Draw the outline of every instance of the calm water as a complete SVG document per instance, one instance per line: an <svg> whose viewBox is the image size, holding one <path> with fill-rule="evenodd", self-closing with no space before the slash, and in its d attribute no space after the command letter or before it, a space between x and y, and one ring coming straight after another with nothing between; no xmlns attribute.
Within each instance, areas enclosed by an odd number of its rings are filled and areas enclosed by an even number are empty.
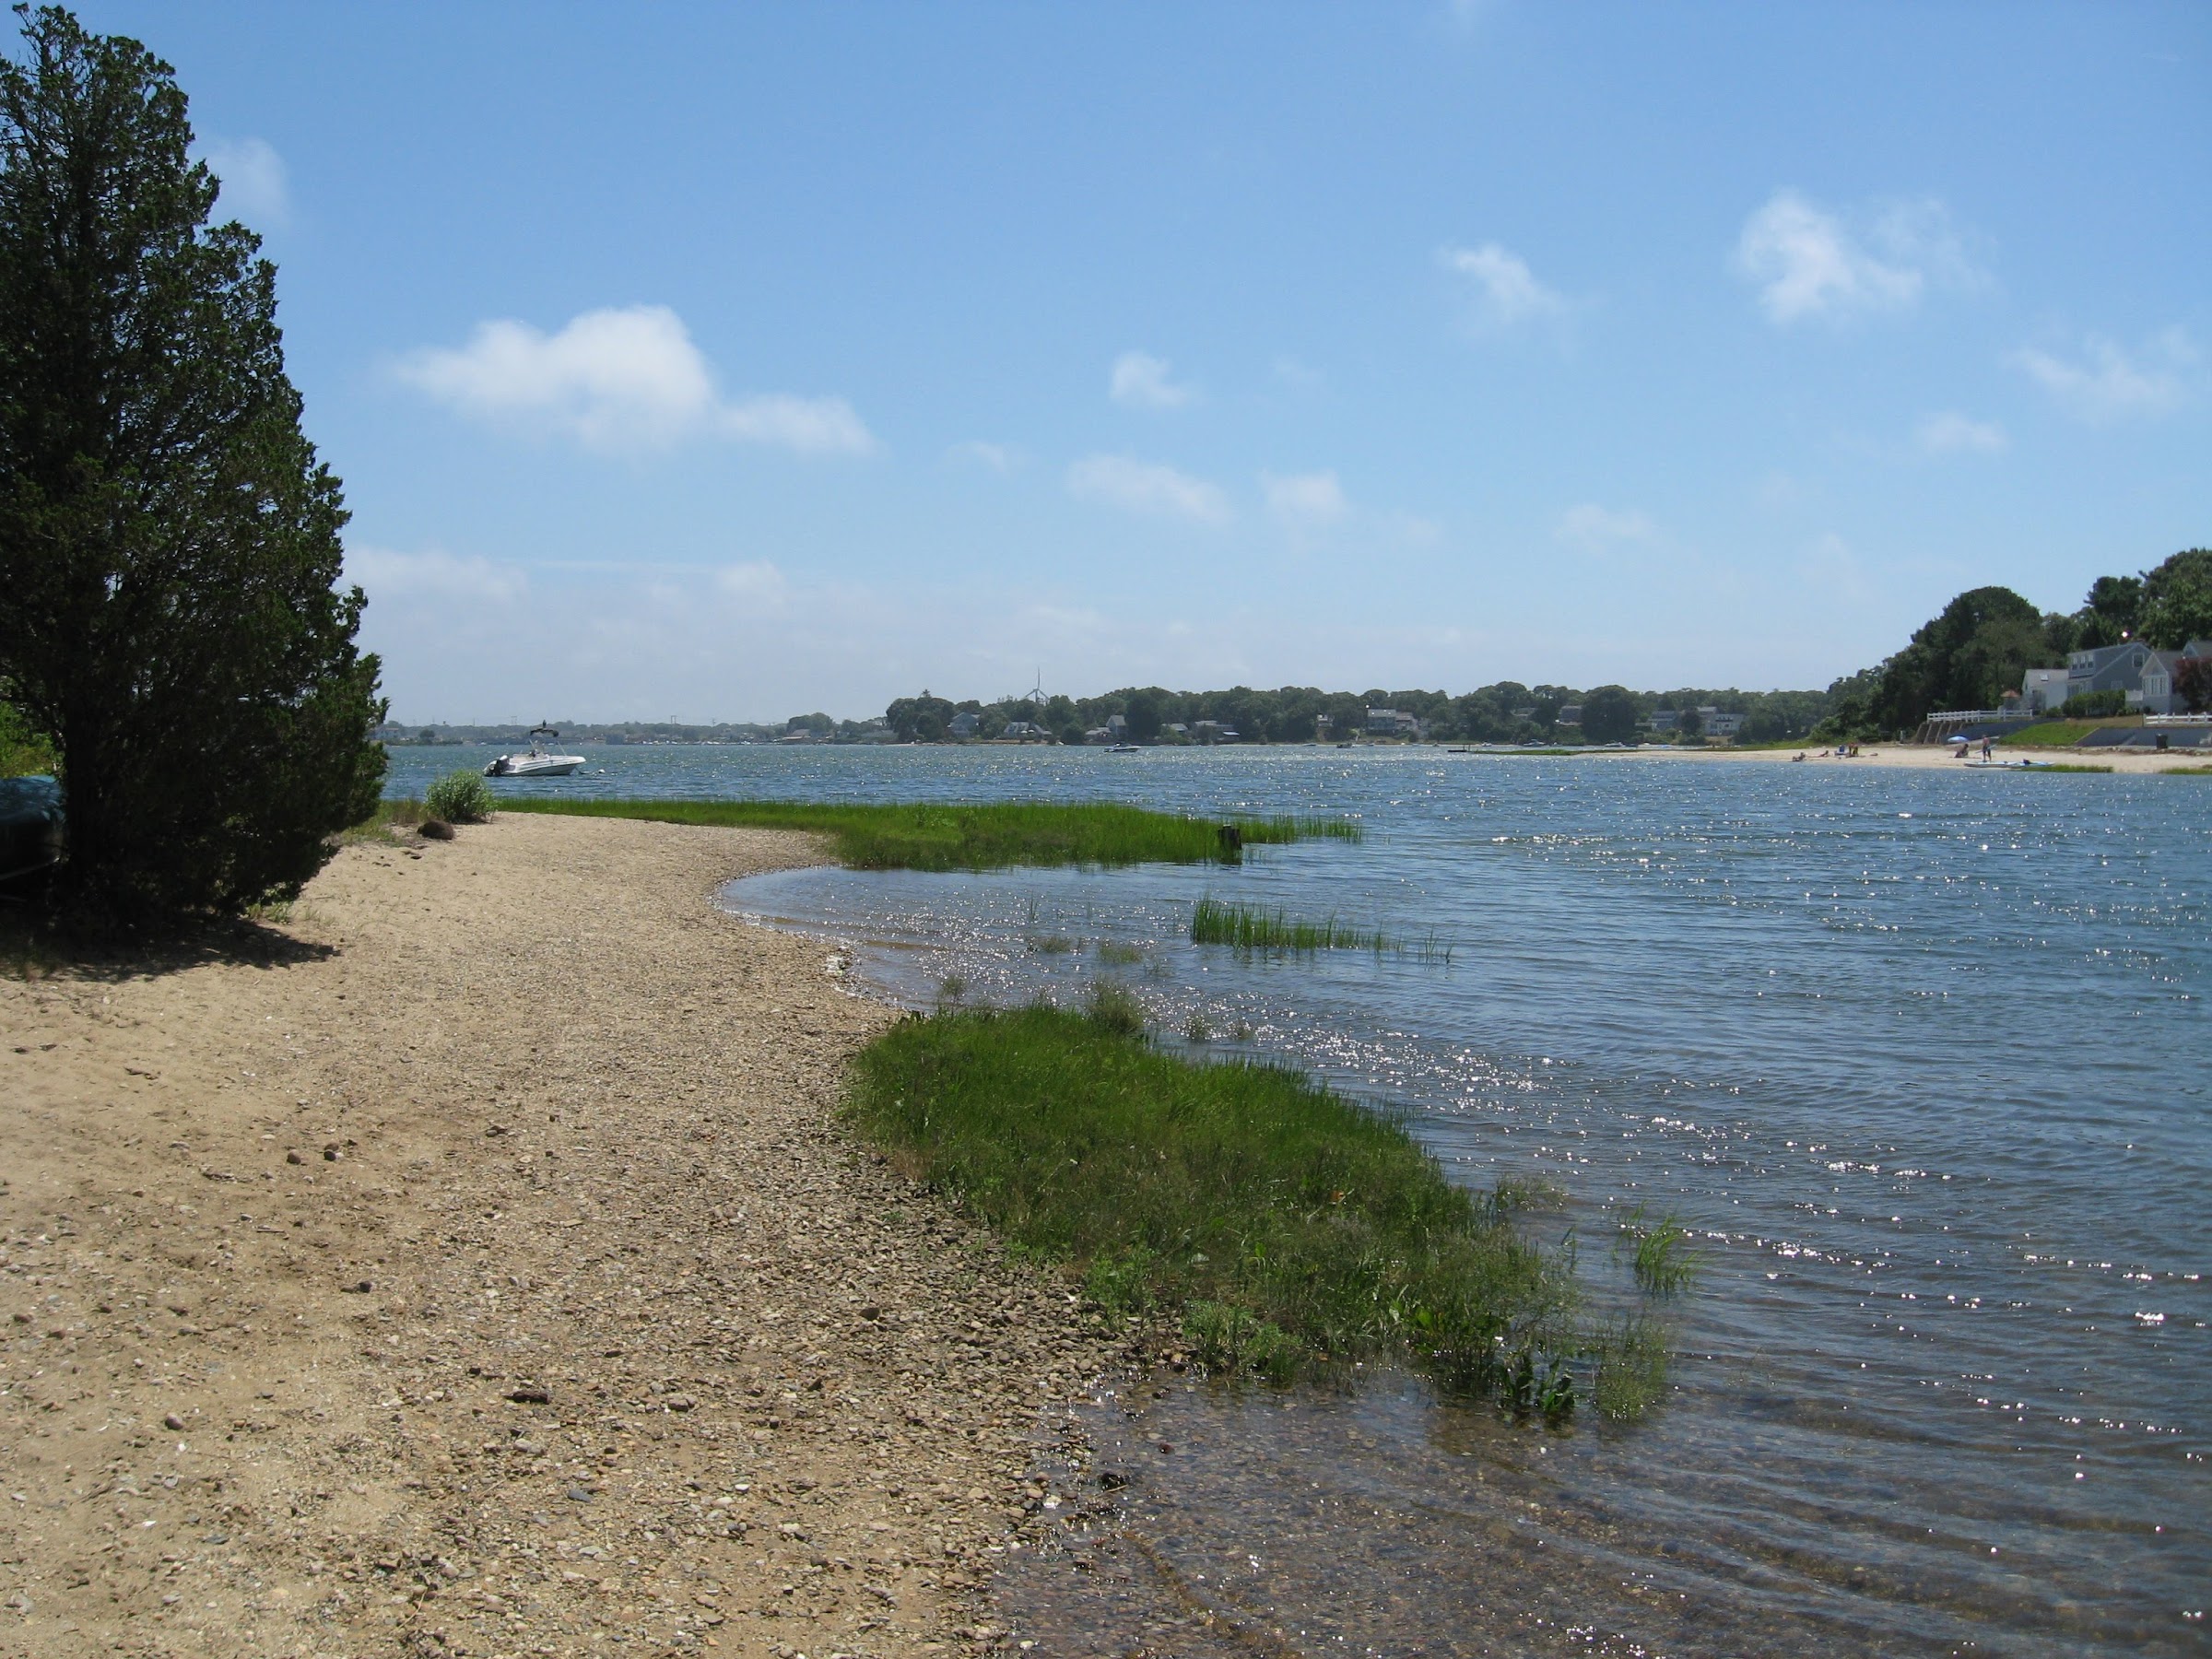
<svg viewBox="0 0 2212 1659"><path fill-rule="evenodd" d="M1520 1429L1392 1377L1338 1394L1168 1391L1101 1403L1088 1426L1129 1485L1130 1528L1182 1596L1315 1653L2186 1653L2212 1652L2212 800L2206 781L1461 757L1429 751L733 750L605 750L605 774L517 789L841 798L1119 797L1181 810L1331 810L1359 816L1367 841L1263 851L1240 868L935 877L803 871L733 885L732 908L859 944L863 970L895 995L928 1004L955 978L971 1000L1074 994L1100 972L1129 982L1173 1041L1291 1057L1357 1092L1410 1110L1413 1130L1469 1182L1537 1172L1565 1186L1583 1264L1605 1296L1620 1279L1609 1245L1628 1211L1674 1212L1702 1236L1706 1271L1673 1312L1680 1352L1669 1401L1635 1428ZM1421 951L1256 962L1184 942L1191 902L1207 893L1381 928ZM1054 1652L1080 1651L1085 1621L1146 1615L1099 1596L1109 1575L1034 1569L1011 1576L1017 1610ZM394 751L395 793L477 751Z"/></svg>

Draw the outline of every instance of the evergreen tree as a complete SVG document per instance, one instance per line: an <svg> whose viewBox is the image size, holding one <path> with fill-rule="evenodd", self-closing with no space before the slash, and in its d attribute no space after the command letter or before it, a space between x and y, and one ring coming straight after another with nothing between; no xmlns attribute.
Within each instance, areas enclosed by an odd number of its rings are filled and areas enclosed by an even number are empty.
<svg viewBox="0 0 2212 1659"><path fill-rule="evenodd" d="M0 64L0 678L28 720L57 750L69 829L65 890L79 902L119 914L226 911L296 891L328 858L328 836L373 809L385 759L369 734L382 718L375 662L353 644L363 595L339 593L341 488L300 429L300 400L284 370L272 267L242 225L208 223L218 185L190 156L186 100L170 67L131 39L90 35L62 7L18 6L25 54Z"/></svg>

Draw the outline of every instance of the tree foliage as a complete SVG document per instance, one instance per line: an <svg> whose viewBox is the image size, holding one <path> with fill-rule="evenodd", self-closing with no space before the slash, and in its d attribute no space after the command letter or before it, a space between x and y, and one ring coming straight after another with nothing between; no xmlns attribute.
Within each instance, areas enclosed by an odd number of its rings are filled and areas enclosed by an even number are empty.
<svg viewBox="0 0 2212 1659"><path fill-rule="evenodd" d="M1962 593L1912 635L1906 647L1881 665L1850 711L1839 708L1833 729L1839 736L1894 733L1916 728L1931 711L1995 708L2006 691L2019 687L2026 668L2065 653L2060 639L2073 636L2065 618L2041 616L2024 597L2003 586L1987 586Z"/></svg>
<svg viewBox="0 0 2212 1659"><path fill-rule="evenodd" d="M65 892L119 914L218 911L294 892L328 857L327 836L372 810L382 771L376 660L355 650L360 591L339 594L341 488L300 430L300 399L285 373L272 267L243 226L208 224L218 182L190 157L186 100L169 67L131 39L88 35L65 9L20 7L24 56L0 63L0 679L29 724L57 749L70 835Z"/></svg>
<svg viewBox="0 0 2212 1659"><path fill-rule="evenodd" d="M2185 708L2192 712L2212 712L2212 657L2185 658L2176 668L2173 678L2173 689L2183 697Z"/></svg>
<svg viewBox="0 0 2212 1659"><path fill-rule="evenodd" d="M2194 548L2178 552L2144 575L2141 585L2140 633L2150 644L2164 650L2178 650L2193 640L2212 638L2212 549Z"/></svg>
<svg viewBox="0 0 2212 1659"><path fill-rule="evenodd" d="M1636 735L1639 714L1636 700L1624 687L1609 684L1589 691L1582 705L1582 731L1586 741L1596 743L1624 742L1632 739Z"/></svg>

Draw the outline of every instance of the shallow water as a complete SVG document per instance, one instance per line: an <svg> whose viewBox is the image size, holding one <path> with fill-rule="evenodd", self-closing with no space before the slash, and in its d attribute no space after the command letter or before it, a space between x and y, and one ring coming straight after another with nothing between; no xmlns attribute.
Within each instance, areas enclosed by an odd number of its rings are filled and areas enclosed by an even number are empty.
<svg viewBox="0 0 2212 1659"><path fill-rule="evenodd" d="M1158 1578L1298 1650L1392 1653L2200 1653L2212 1591L2212 1292L2206 994L2212 991L2212 829L2205 781L1456 757L1428 751L605 750L608 772L567 786L604 793L865 798L1117 797L1193 811L1326 810L1359 815L1368 840L1258 851L1239 868L931 876L804 870L733 885L733 908L859 944L863 971L895 995L926 1005L954 978L971 1000L1074 994L1101 972L1128 982L1172 1042L1290 1058L1393 1108L1460 1177L1541 1174L1565 1186L1583 1264L1606 1295L1621 1288L1610 1246L1627 1212L1675 1213L1700 1235L1705 1270L1672 1311L1680 1353L1668 1402L1637 1427L1519 1428L1387 1375L1339 1394L1191 1391L1099 1406L1092 1429L1127 1472L1127 1521ZM1253 960L1183 939L1192 902L1205 893L1382 929L1406 949ZM1107 1616L1069 1586L1101 1579L1029 1566L1006 1581L1025 1630ZM445 768L468 751L395 751Z"/></svg>

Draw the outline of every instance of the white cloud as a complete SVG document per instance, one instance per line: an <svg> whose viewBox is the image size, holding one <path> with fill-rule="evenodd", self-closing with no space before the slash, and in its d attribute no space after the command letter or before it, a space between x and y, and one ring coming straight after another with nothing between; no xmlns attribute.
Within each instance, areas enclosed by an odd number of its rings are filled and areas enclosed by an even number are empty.
<svg viewBox="0 0 2212 1659"><path fill-rule="evenodd" d="M1262 491L1269 512L1296 529L1319 529L1342 520L1349 511L1349 504L1334 470L1308 474L1289 475L1260 474Z"/></svg>
<svg viewBox="0 0 2212 1659"><path fill-rule="evenodd" d="M1191 403L1196 394L1191 386L1175 382L1170 377L1171 365L1166 359L1134 350L1122 353L1114 361L1110 371L1109 394L1115 402L1133 408L1165 409Z"/></svg>
<svg viewBox="0 0 2212 1659"><path fill-rule="evenodd" d="M971 440L953 445L947 453L950 458L970 461L1002 474L1009 473L1021 465L1023 458L1018 451L1010 446L979 440Z"/></svg>
<svg viewBox="0 0 2212 1659"><path fill-rule="evenodd" d="M250 137L237 140L208 138L199 147L200 156L220 182L218 212L264 225L282 223L289 216L288 172L279 153L264 139Z"/></svg>
<svg viewBox="0 0 2212 1659"><path fill-rule="evenodd" d="M400 378L465 415L550 427L599 450L661 448L699 435L782 446L804 454L868 453L877 446L871 434L843 398L756 394L724 402L715 389L711 371L677 313L663 306L638 306L582 312L553 335L513 319L483 323L462 349L429 347L409 354L396 368Z"/></svg>
<svg viewBox="0 0 2212 1659"><path fill-rule="evenodd" d="M1447 269L1468 280L1476 325L1488 330L1500 330L1558 317L1566 312L1566 300L1537 280L1525 262L1493 241L1476 249L1446 248L1440 256Z"/></svg>
<svg viewBox="0 0 2212 1659"><path fill-rule="evenodd" d="M2009 441L2002 427L1993 422L1977 421L1957 411L1943 411L1924 416L1915 429L1916 441L1923 453L1932 455L1969 453L1989 454L2003 453Z"/></svg>
<svg viewBox="0 0 2212 1659"><path fill-rule="evenodd" d="M1781 190L1748 218L1739 237L1734 262L1739 273L1759 286L1760 304L1775 324L1906 310L1916 304L1932 283L1950 288L1971 288L1986 282L1944 205L1932 199L1892 204L1853 219L1817 206L1794 191Z"/></svg>
<svg viewBox="0 0 2212 1659"><path fill-rule="evenodd" d="M2038 348L2024 347L2012 354L2010 360L2028 373L2076 416L2098 423L2130 416L2155 416L2170 412L2186 400L2184 372L2195 364L2198 355L2188 335L2177 328L2163 332L2141 356L2132 355L2109 339L2093 334L2085 337L2079 357L2064 358Z"/></svg>
<svg viewBox="0 0 2212 1659"><path fill-rule="evenodd" d="M779 445L803 454L840 453L866 454L875 449L875 439L844 399L834 397L806 398L786 394L753 394L723 406L715 426L722 434L739 441Z"/></svg>
<svg viewBox="0 0 2212 1659"><path fill-rule="evenodd" d="M1592 554L1610 551L1626 544L1650 542L1656 535L1656 527L1644 512L1633 510L1612 510L1589 502L1568 509L1555 527L1556 539Z"/></svg>
<svg viewBox="0 0 2212 1659"><path fill-rule="evenodd" d="M478 557L457 557L438 548L411 553L351 543L345 551L343 581L361 586L371 602L420 600L507 605L522 599L529 588L524 571L512 565L496 563Z"/></svg>
<svg viewBox="0 0 2212 1659"><path fill-rule="evenodd" d="M1162 465L1145 463L1124 456L1093 455L1075 463L1067 473L1067 488L1077 499L1104 503L1133 512L1182 518L1207 524L1225 524L1232 515L1226 497L1218 487Z"/></svg>
<svg viewBox="0 0 2212 1659"><path fill-rule="evenodd" d="M792 594L791 585L780 569L770 560L735 563L718 571L714 583L721 593L746 605L758 613L771 614L783 610Z"/></svg>

